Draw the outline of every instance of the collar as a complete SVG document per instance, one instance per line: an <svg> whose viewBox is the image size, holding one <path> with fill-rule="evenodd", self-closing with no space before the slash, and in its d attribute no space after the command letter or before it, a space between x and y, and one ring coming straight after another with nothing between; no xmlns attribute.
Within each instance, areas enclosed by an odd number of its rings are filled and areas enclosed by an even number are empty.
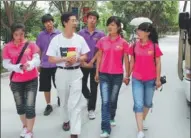
<svg viewBox="0 0 191 138"><path fill-rule="evenodd" d="M87 26L86 28L85 26L84 31L87 33L89 33ZM94 35L94 33L98 33L99 31L97 29L96 27L93 33Z"/></svg>
<svg viewBox="0 0 191 138"><path fill-rule="evenodd" d="M18 46L15 45L14 40L11 41L11 46L14 47L18 48L24 45L24 44L28 41L24 40L18 44Z"/></svg>
<svg viewBox="0 0 191 138"><path fill-rule="evenodd" d="M54 28L53 32L50 33L52 34L56 34L57 32L58 31ZM45 28L44 32L47 34L49 34L49 33Z"/></svg>
<svg viewBox="0 0 191 138"><path fill-rule="evenodd" d="M153 41L149 40L144 44L143 45L139 39L138 44L141 48L147 48L153 43L151 42Z"/></svg>
<svg viewBox="0 0 191 138"><path fill-rule="evenodd" d="M110 39L112 38L108 35L106 38L107 40L111 42L115 42L121 39L121 36L119 35L114 39Z"/></svg>

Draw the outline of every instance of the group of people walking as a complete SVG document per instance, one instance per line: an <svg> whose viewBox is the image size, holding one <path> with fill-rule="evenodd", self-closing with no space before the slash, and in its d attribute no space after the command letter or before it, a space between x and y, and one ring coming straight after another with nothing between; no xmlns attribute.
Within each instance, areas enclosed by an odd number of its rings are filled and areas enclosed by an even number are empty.
<svg viewBox="0 0 191 138"><path fill-rule="evenodd" d="M160 58L162 54L158 44L158 36L156 31L152 24L148 23L143 23L138 26L137 31L138 40L131 46L123 37L120 17L115 16L111 16L106 23L108 35L96 28L99 18L99 14L95 11L90 11L87 15L87 26L78 32L75 31L78 23L76 15L70 12L63 13L60 20L65 30L61 31L54 28L54 18L49 14L42 16L42 22L45 28L37 37L36 43L30 42L25 38L25 26L20 23L13 24L11 29L12 33L12 40L6 44L3 50L3 67L12 72L10 79L11 80L10 87L13 93L14 99L16 104L17 112L20 116L21 121L23 125L23 129L20 136L24 138L33 138L33 128L36 116L35 111L36 98L38 87L38 71L40 72L39 79L39 91L44 92L45 99L47 104L44 113L45 116L49 115L53 110L51 103L51 93L52 81L58 93L58 101L62 114L63 123L62 127L64 131L71 131L71 138L78 138L81 132L81 111L87 105L89 119L92 120L96 118L95 111L96 107L98 83L99 85L101 100L101 132L100 137L106 138L110 136L111 131L111 127L116 125L115 119L117 107L119 93L122 83L128 84L132 78L132 90L134 102L134 111L138 129L137 138L144 138L144 129L143 124L149 110L152 106L152 100L155 90L161 86L160 78L161 68L161 63ZM88 88L88 78L90 75L90 88Z"/></svg>

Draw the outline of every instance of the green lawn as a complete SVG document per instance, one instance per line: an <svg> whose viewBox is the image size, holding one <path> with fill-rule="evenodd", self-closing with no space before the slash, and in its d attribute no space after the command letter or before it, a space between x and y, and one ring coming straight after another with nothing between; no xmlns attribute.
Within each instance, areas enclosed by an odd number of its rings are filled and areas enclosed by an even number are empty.
<svg viewBox="0 0 191 138"><path fill-rule="evenodd" d="M1 73L8 72L8 71L1 66Z"/></svg>

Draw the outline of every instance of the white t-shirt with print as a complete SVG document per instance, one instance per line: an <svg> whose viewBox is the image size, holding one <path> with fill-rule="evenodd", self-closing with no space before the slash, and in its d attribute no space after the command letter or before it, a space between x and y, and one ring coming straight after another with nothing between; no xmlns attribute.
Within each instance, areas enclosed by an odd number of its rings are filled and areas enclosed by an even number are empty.
<svg viewBox="0 0 191 138"><path fill-rule="evenodd" d="M63 36L62 32L61 34L56 35L51 41L48 48L46 55L48 56L59 57L63 57L76 56L77 59L78 57L79 59L80 55L88 53L90 50L86 42L83 37L75 33L74 33L73 37L69 39ZM65 64L67 62L56 63L57 66L66 67ZM78 62L72 65L73 66L77 66L81 64Z"/></svg>

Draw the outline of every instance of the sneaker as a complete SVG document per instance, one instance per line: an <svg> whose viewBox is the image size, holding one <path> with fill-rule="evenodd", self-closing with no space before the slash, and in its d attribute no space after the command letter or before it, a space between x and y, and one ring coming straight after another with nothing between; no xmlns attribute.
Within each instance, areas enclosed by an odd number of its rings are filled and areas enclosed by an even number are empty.
<svg viewBox="0 0 191 138"><path fill-rule="evenodd" d="M114 126L115 128L116 124L115 120L110 120L110 124L113 128Z"/></svg>
<svg viewBox="0 0 191 138"><path fill-rule="evenodd" d="M70 122L64 122L62 127L64 131L69 131L70 129Z"/></svg>
<svg viewBox="0 0 191 138"><path fill-rule="evenodd" d="M50 115L50 114L53 110L52 106L51 105L47 105L46 109L45 107L44 115L46 116Z"/></svg>
<svg viewBox="0 0 191 138"><path fill-rule="evenodd" d="M57 97L57 103L60 108L60 99L61 98Z"/></svg>
<svg viewBox="0 0 191 138"><path fill-rule="evenodd" d="M100 135L101 138L108 138L109 137L109 133L107 131L103 131Z"/></svg>
<svg viewBox="0 0 191 138"><path fill-rule="evenodd" d="M78 135L71 135L71 138L78 138Z"/></svg>
<svg viewBox="0 0 191 138"><path fill-rule="evenodd" d="M139 133L138 131L137 138L144 138L145 136L143 132L141 130Z"/></svg>
<svg viewBox="0 0 191 138"><path fill-rule="evenodd" d="M148 127L146 121L143 121L143 130L148 130Z"/></svg>
<svg viewBox="0 0 191 138"><path fill-rule="evenodd" d="M27 133L27 129L28 128L24 127L20 135L20 138L24 138Z"/></svg>
<svg viewBox="0 0 191 138"><path fill-rule="evenodd" d="M96 116L94 111L92 110L90 110L88 114L90 120L96 119L95 118Z"/></svg>
<svg viewBox="0 0 191 138"><path fill-rule="evenodd" d="M27 132L24 138L33 138L33 133L31 132Z"/></svg>

